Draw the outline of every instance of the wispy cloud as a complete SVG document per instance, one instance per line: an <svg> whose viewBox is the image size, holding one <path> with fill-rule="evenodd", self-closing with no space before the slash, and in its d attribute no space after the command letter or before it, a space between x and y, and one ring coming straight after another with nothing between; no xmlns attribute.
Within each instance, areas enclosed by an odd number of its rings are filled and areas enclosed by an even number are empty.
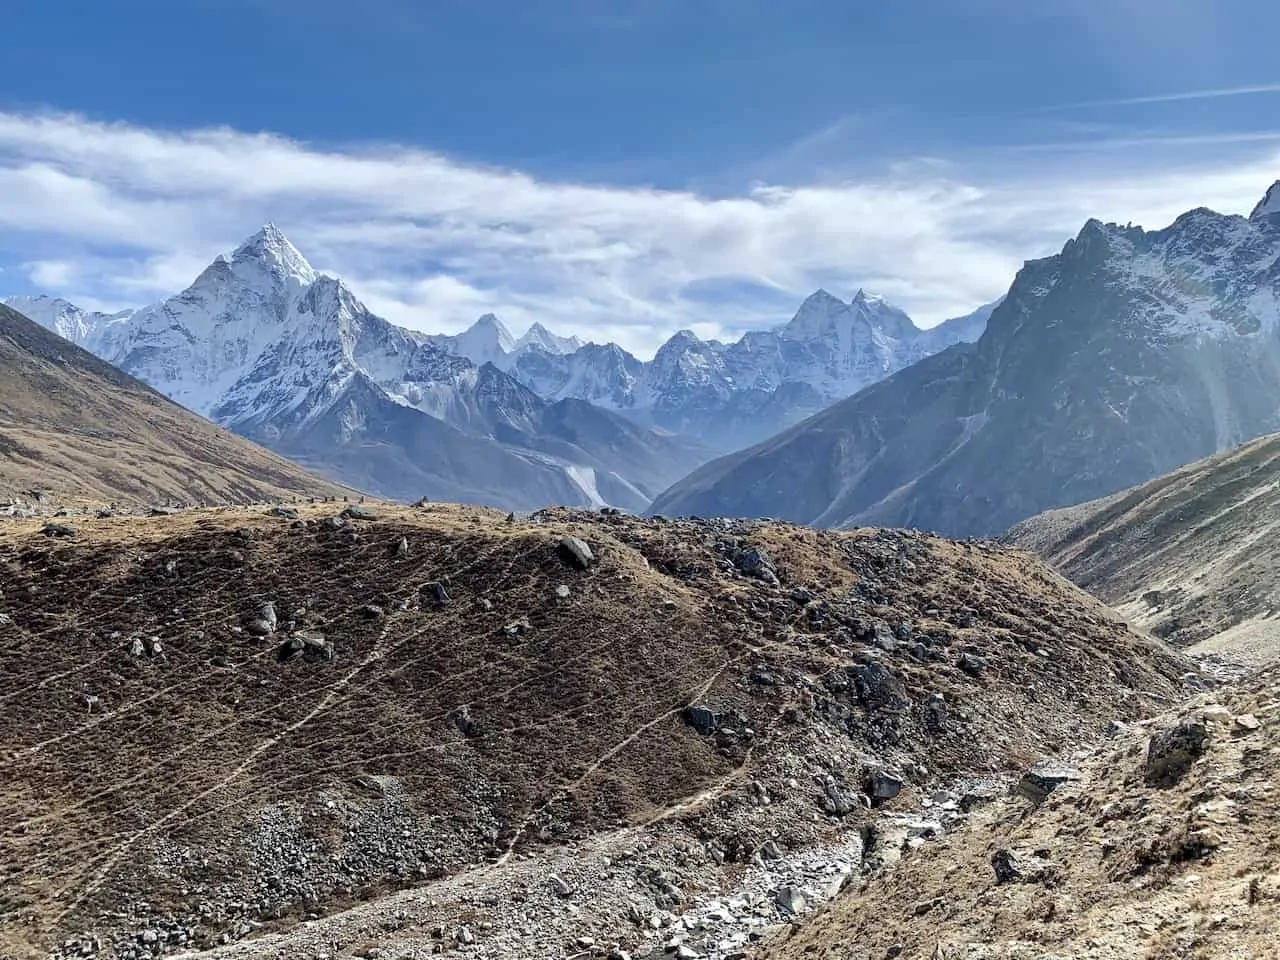
<svg viewBox="0 0 1280 960"><path fill-rule="evenodd" d="M71 298L111 306L134 305L180 290L209 261L269 219L278 222L318 268L343 276L372 308L398 323L429 330L457 330L491 309L516 329L533 322L647 352L679 326L718 336L784 321L802 297L820 285L846 297L860 285L890 297L926 324L960 313L1002 293L1023 260L1055 250L1089 215L1160 226L1191 205L1243 212L1280 172L1280 152L1257 144L1252 157L1218 158L1181 168L1071 165L1051 172L1013 171L991 180L954 164L906 163L875 179L816 184L757 184L728 195L551 181L508 169L486 168L408 147L355 145L323 148L275 136L220 129L165 131L67 116L0 113L0 261L27 266L29 281Z"/></svg>
<svg viewBox="0 0 1280 960"><path fill-rule="evenodd" d="M1123 98L1076 102L1046 106L1036 112L1051 112L1091 108L1132 106L1272 94L1280 94L1280 83L1265 84L1171 92L1167 93Z"/></svg>

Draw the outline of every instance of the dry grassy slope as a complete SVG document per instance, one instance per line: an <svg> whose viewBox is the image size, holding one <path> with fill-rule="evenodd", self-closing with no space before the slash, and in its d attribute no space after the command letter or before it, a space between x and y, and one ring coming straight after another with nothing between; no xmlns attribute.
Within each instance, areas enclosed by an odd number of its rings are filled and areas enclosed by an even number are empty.
<svg viewBox="0 0 1280 960"><path fill-rule="evenodd" d="M1173 787L1157 788L1145 783L1144 764L1150 734L1172 727L1178 719L1202 720L1214 697L1201 696L1175 714L1126 729L1082 766L1083 780L1059 789L1038 809L1015 797L986 808L961 830L904 858L892 872L840 897L786 940L762 952L761 960L879 960L890 955L912 960L1248 960L1278 956L1280 918L1280 670L1273 667L1251 677L1223 698L1226 711L1208 709L1209 749ZM1028 864L1048 867L1043 879L997 884L991 857L1004 848L1020 853ZM1251 732L1234 722L1240 715L1252 715L1261 725Z"/></svg>
<svg viewBox="0 0 1280 960"><path fill-rule="evenodd" d="M34 488L52 493L58 501L92 501L136 504L262 501L286 495L342 493L337 485L313 477L298 466L220 428L174 404L146 386L0 304L0 498Z"/></svg>
<svg viewBox="0 0 1280 960"><path fill-rule="evenodd" d="M1224 650L1239 658L1261 662L1280 656L1280 556L1276 546L1280 524L1280 435L1272 435L1191 465L1123 493L1099 501L1039 515L1015 526L1005 539L1034 550L1078 584L1112 604L1137 625L1182 646L1207 641L1199 649Z"/></svg>
<svg viewBox="0 0 1280 960"><path fill-rule="evenodd" d="M1098 734L1107 719L1142 715L1174 696L1185 662L1131 631L1107 610L1024 553L891 531L827 532L784 526L738 526L736 547L761 546L777 564L780 586L740 575L725 558L732 531L714 523L664 522L556 511L541 521L508 523L491 511L441 506L383 509L380 519L329 529L316 506L298 523L251 511L207 510L160 518L89 521L75 542L48 541L33 522L0 525L0 762L0 956L27 956L75 931L133 929L159 915L181 918L204 943L244 919L281 921L517 849L645 819L714 784L719 799L705 829L742 832L722 839L731 856L749 854L767 835L744 790L753 777L796 804L781 833L839 823L823 814L812 774L832 775L854 793L861 787L860 756L908 772L908 789L964 772L1010 769ZM238 629L266 601L334 642L336 659L278 661L279 638L256 640ZM732 734L701 736L679 718L690 702L735 712ZM587 539L600 561L589 573L565 565L555 546L566 531ZM911 637L888 652L871 643L872 627L909 629ZM451 602L440 608L419 587L448 576ZM133 639L161 638L163 657L131 656ZM964 651L986 658L979 678L957 668ZM532 629L512 637L502 628L525 616ZM868 664L882 665L881 682L866 683Z"/></svg>

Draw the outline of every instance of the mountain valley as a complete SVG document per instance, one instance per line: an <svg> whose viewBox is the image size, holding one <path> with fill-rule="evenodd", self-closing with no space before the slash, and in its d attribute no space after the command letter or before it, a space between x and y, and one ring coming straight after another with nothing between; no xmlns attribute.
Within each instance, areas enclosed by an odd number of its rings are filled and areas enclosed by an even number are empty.
<svg viewBox="0 0 1280 960"><path fill-rule="evenodd" d="M1034 759L1074 751L1115 719L1136 720L1212 680L1020 551L896 531L826 532L753 521L655 521L558 509L511 521L478 507L314 504L287 511L206 509L159 517L85 520L73 541L41 538L37 519L0 525L0 561L5 571L0 667L7 777L0 837L0 956L150 956L227 944L227 956L378 955L601 956L679 941L698 956L730 956L849 881L864 865L965 818L959 807L929 809L938 788L989 796ZM681 913L741 883L744 870L765 870L736 911L743 926L686 927ZM805 873L798 864L835 843L845 865ZM765 882L785 870L798 870L794 895Z"/></svg>
<svg viewBox="0 0 1280 960"><path fill-rule="evenodd" d="M212 263L184 293L142 310L96 315L46 297L0 307L0 496L0 713L7 775L0 804L0 958L259 958L678 960L1040 960L1266 956L1273 925L1276 667L1275 477L1279 404L1280 185L1246 219L1195 210L1155 233L1093 221L1057 256L1026 264L1002 302L927 331L878 297L812 295L788 325L725 344L677 332L650 361L534 327L517 339L491 315L456 337L406 331L371 314L341 281L317 273L274 226ZM782 433L708 464L714 452Z"/></svg>
<svg viewBox="0 0 1280 960"><path fill-rule="evenodd" d="M707 464L658 497L653 513L778 517L832 528L876 524L919 527L955 536L991 535L1046 509L1097 499L1280 427L1280 183L1244 218L1195 209L1158 232L1091 221L1055 256L1026 263L975 345L958 344L905 369L754 447Z"/></svg>
<svg viewBox="0 0 1280 960"><path fill-rule="evenodd" d="M153 306L113 315L89 314L66 302L48 298L14 298L10 304L193 411L345 485L390 498L463 500L514 509L532 509L551 504L616 506L642 511L654 494L707 458L709 452L699 443L637 425L615 413L570 400L547 403L488 363L478 365L434 347L427 336L398 328L370 313L341 281L317 273L276 227L270 224L227 257L218 257L185 292Z"/></svg>

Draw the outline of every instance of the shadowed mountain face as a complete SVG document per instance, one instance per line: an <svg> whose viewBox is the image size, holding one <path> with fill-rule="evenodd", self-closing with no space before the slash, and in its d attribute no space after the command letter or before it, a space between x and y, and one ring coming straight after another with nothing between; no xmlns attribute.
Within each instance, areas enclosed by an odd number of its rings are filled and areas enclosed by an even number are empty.
<svg viewBox="0 0 1280 960"><path fill-rule="evenodd" d="M905 525L960 535L992 535L1041 510L1103 496L1280 427L1280 264L1280 213L1261 203L1250 220L1196 209L1156 233L1090 221L1059 255L1026 264L976 344L955 346L896 374L750 450L708 463L658 498L651 510L664 514L769 515L825 526Z"/></svg>
<svg viewBox="0 0 1280 960"><path fill-rule="evenodd" d="M61 499L93 500L137 505L164 502L249 502L292 496L338 493L340 488L312 476L295 465L179 407L139 381L0 304L0 497L32 490L48 491Z"/></svg>
<svg viewBox="0 0 1280 960"><path fill-rule="evenodd" d="M534 508L554 504L644 509L655 494L711 456L701 444L636 424L614 412L572 413L544 400L489 363L476 364L438 348L427 335L399 328L370 313L342 281L316 273L279 230L269 224L227 257L219 257L181 294L139 311L112 315L88 314L63 301L32 297L20 301L39 321L204 416L343 483L390 498L463 500L508 508ZM571 347L543 331L530 342Z"/></svg>

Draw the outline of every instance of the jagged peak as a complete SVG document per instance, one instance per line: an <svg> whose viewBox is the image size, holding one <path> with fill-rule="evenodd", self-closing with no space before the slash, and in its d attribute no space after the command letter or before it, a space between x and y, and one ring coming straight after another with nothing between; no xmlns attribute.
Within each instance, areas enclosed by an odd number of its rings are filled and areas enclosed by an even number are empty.
<svg viewBox="0 0 1280 960"><path fill-rule="evenodd" d="M496 346L505 353L512 350L515 344L515 339L508 329L494 313L485 313L476 320L461 336L482 336L493 341Z"/></svg>
<svg viewBox="0 0 1280 960"><path fill-rule="evenodd" d="M847 306L844 302L829 292L824 288L819 288L803 300L800 309L802 310L809 306L830 305L834 305ZM860 296L862 292L860 288L858 292Z"/></svg>
<svg viewBox="0 0 1280 960"><path fill-rule="evenodd" d="M1250 220L1258 220L1264 217L1273 217L1280 214L1280 180L1278 180L1268 188L1263 197L1254 208L1250 215Z"/></svg>
<svg viewBox="0 0 1280 960"><path fill-rule="evenodd" d="M668 343L672 343L676 342L694 344L702 344L703 342L691 329L683 328L674 333L669 339Z"/></svg>
<svg viewBox="0 0 1280 960"><path fill-rule="evenodd" d="M317 274L305 258L274 223L268 222L258 231L243 242L232 254L230 262L234 264L259 263L267 266L273 273L278 272L289 278L294 278L304 285L314 282Z"/></svg>
<svg viewBox="0 0 1280 960"><path fill-rule="evenodd" d="M789 339L806 341L819 339L828 336L839 327L847 325L857 318L881 328L893 336L907 336L915 329L906 313L887 302L883 297L868 293L860 286L849 304L821 289L807 297L791 321L780 330L781 335Z"/></svg>
<svg viewBox="0 0 1280 960"><path fill-rule="evenodd" d="M576 336L565 337L554 333L540 322L536 320L516 342L515 349L531 347L562 355L574 352L582 346L583 342Z"/></svg>

